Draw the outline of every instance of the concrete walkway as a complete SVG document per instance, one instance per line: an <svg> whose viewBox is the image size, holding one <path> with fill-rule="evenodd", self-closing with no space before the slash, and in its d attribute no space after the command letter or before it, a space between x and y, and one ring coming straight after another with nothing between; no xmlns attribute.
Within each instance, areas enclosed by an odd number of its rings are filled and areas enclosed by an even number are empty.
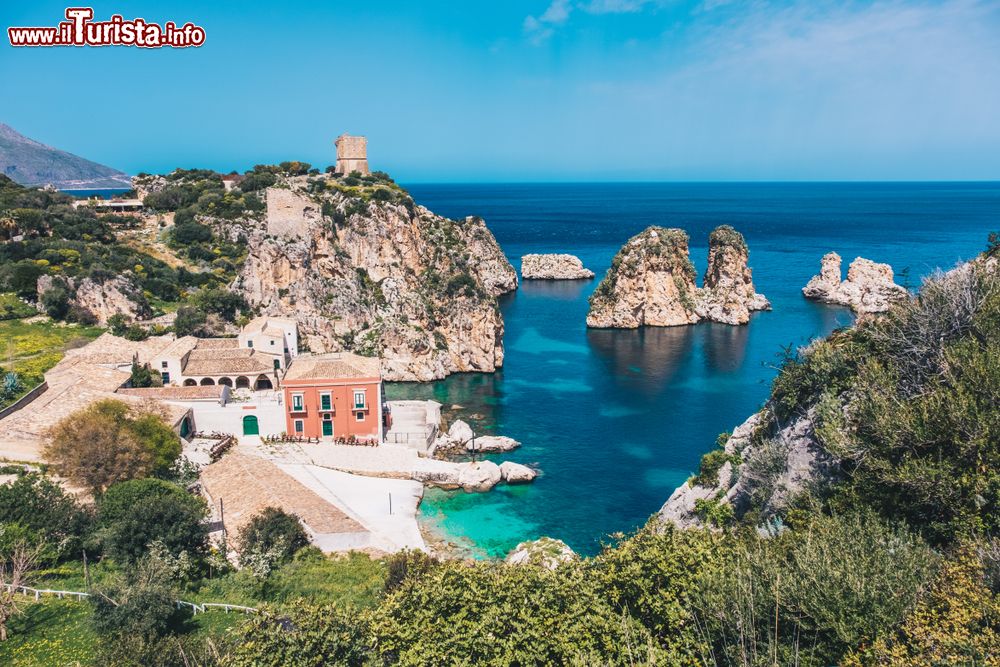
<svg viewBox="0 0 1000 667"><path fill-rule="evenodd" d="M393 479L365 477L311 465L285 463L277 465L280 469L304 486L334 506L341 508L367 528L371 534L370 546L388 552L394 552L405 548L427 550L419 530L416 517L418 506L423 494L423 486L420 482Z"/></svg>

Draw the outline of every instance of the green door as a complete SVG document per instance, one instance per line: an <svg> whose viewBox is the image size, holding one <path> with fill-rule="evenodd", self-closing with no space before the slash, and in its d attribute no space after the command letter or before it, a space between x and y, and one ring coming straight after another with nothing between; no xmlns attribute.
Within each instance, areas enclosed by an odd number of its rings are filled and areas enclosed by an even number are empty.
<svg viewBox="0 0 1000 667"><path fill-rule="evenodd" d="M322 436L333 436L333 424L332 420L324 420L322 423Z"/></svg>
<svg viewBox="0 0 1000 667"><path fill-rule="evenodd" d="M259 435L259 426L257 417L253 415L248 415L243 417L243 435Z"/></svg>

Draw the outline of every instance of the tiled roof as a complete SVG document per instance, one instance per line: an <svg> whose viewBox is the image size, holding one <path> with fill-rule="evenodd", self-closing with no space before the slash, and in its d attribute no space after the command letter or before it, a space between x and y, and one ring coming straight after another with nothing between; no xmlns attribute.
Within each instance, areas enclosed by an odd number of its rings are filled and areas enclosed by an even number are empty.
<svg viewBox="0 0 1000 667"><path fill-rule="evenodd" d="M155 356L167 359L176 358L180 358L193 349L199 343L198 339L193 336L185 336L176 340L161 351Z"/></svg>
<svg viewBox="0 0 1000 667"><path fill-rule="evenodd" d="M381 377L380 362L378 358L367 357L345 352L314 355L302 355L295 358L289 367L284 379L289 380L349 379L358 378Z"/></svg>
<svg viewBox="0 0 1000 667"><path fill-rule="evenodd" d="M230 349L239 347L239 340L236 338L202 338L197 340L197 348L202 349Z"/></svg>
<svg viewBox="0 0 1000 667"><path fill-rule="evenodd" d="M252 350L239 350L246 354L238 355L227 355L221 358L215 355L194 357L196 351L192 353L183 371L184 376L215 376L222 375L271 373L274 369L273 363L274 355L259 354Z"/></svg>
<svg viewBox="0 0 1000 667"><path fill-rule="evenodd" d="M277 322L294 324L297 321L292 318L286 318L271 316L259 316L250 321L248 324L243 327L243 332L245 333L265 330L270 322ZM281 331L279 327L275 328Z"/></svg>

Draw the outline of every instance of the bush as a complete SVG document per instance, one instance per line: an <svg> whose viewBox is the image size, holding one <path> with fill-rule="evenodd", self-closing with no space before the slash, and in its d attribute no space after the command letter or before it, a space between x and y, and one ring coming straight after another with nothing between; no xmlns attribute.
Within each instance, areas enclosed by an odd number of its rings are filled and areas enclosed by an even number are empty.
<svg viewBox="0 0 1000 667"><path fill-rule="evenodd" d="M867 514L838 518L817 518L811 523L773 537L760 537L755 531L726 538L728 544L720 553L720 567L704 570L693 608L712 645L712 650L722 664L737 663L742 654L776 656L776 664L835 665L848 652L892 629L916 601L921 590L934 574L935 556L926 544L910 532ZM809 652L799 652L799 647L810 647Z"/></svg>
<svg viewBox="0 0 1000 667"><path fill-rule="evenodd" d="M97 497L113 483L167 471L181 452L180 439L166 423L162 414L147 408L134 408L118 400L108 399L96 402L65 417L49 431L49 441L44 450L44 455L62 475L91 491Z"/></svg>
<svg viewBox="0 0 1000 667"><path fill-rule="evenodd" d="M98 510L98 523L106 553L120 562L133 563L145 556L151 543L159 541L170 555L178 556L185 552L192 556L201 556L207 550L207 532L203 522L208 513L204 500L171 483L155 479L139 479L112 485L102 497Z"/></svg>
<svg viewBox="0 0 1000 667"><path fill-rule="evenodd" d="M175 334L179 337L191 335L200 335L204 333L204 329L207 319L206 314L201 310L197 308L189 306L183 306L178 309L175 317L174 326Z"/></svg>
<svg viewBox="0 0 1000 667"><path fill-rule="evenodd" d="M241 550L241 560L245 564L252 558L268 555L272 565L290 561L297 551L309 544L309 539L298 517L274 507L266 507L239 531L238 539Z"/></svg>
<svg viewBox="0 0 1000 667"><path fill-rule="evenodd" d="M174 244L181 246L188 246L195 243L201 243L210 242L213 237L211 229L204 225L191 221L190 222L182 221L174 225L171 234L171 239Z"/></svg>
<svg viewBox="0 0 1000 667"><path fill-rule="evenodd" d="M44 292L41 297L41 302L46 314L53 319L61 320L65 319L69 311L70 301L72 296L65 282L57 279L49 289Z"/></svg>
<svg viewBox="0 0 1000 667"><path fill-rule="evenodd" d="M176 595L170 582L169 573L157 559L144 559L108 584L100 588L89 598L93 611L93 621L95 629L114 643L127 641L134 654L137 641L147 644L168 634L187 614L175 606Z"/></svg>
<svg viewBox="0 0 1000 667"><path fill-rule="evenodd" d="M425 576L407 582L388 597L373 614L371 636L382 659L391 664L452 664L457 660L467 664L600 664L604 665L645 664L649 659L648 635L629 618L621 615L602 598L591 574L581 566L572 563L553 571L531 566L511 566L501 563L479 563L472 567L465 563L449 561L429 571Z"/></svg>
<svg viewBox="0 0 1000 667"><path fill-rule="evenodd" d="M292 605L288 611L257 614L240 628L227 663L233 667L283 667L287 665L339 665L351 667L372 664L369 658L372 650L368 639L365 616L334 605L315 605L301 601Z"/></svg>

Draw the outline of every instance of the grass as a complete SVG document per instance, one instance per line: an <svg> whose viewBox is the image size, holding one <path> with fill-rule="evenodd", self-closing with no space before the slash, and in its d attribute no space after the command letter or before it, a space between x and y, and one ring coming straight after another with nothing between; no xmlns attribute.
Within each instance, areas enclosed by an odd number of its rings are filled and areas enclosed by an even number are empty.
<svg viewBox="0 0 1000 667"><path fill-rule="evenodd" d="M30 322L19 320L0 321L0 364L6 370L13 370L21 376L26 389L42 381L44 372L51 368L62 359L66 350L81 346L103 333L103 328L56 323L49 320Z"/></svg>
<svg viewBox="0 0 1000 667"><path fill-rule="evenodd" d="M61 665L81 665L88 664L95 651L97 637L90 623L90 608L87 603L69 600L47 599L37 602L31 601L22 605L23 613L10 621L10 635L8 641L0 643L0 664L12 666Z"/></svg>
<svg viewBox="0 0 1000 667"><path fill-rule="evenodd" d="M38 314L36 309L19 299L15 293L0 293L0 320L18 319L30 317Z"/></svg>
<svg viewBox="0 0 1000 667"><path fill-rule="evenodd" d="M194 602L223 602L253 606L269 603L279 604L303 597L315 602L335 602L360 608L374 606L382 593L386 575L385 563L360 554L326 557L308 549L294 561L278 569L262 584L256 584L247 576L236 573L201 581L195 590L180 593L180 598ZM11 620L9 641L0 643L0 665L87 665L97 653L99 638L91 626L91 608L87 602L47 597L38 602L25 597L22 614ZM186 636L222 638L246 618L242 613L214 610L192 617L184 626ZM84 591L86 587L82 562L69 562L40 572L34 587L61 590ZM118 568L107 560L91 564L90 575L93 585L99 586L115 574Z"/></svg>

